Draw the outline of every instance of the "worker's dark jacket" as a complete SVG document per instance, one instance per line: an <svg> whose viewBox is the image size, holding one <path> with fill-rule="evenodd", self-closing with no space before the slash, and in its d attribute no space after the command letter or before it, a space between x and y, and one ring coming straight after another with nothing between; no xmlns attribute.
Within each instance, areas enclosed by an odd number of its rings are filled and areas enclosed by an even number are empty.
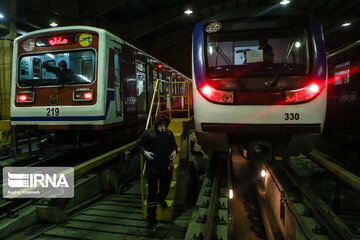
<svg viewBox="0 0 360 240"><path fill-rule="evenodd" d="M168 129L164 132L158 131L157 127L158 123L162 121L162 120L166 120L168 126L169 121L163 118L164 117L159 117L154 120L154 127L151 128L142 133L140 137L137 142L140 151L146 150L155 154L154 160L147 160L147 174L158 174L162 175L169 174L168 166L170 162L169 157L174 150L177 151L177 147L173 133Z"/></svg>

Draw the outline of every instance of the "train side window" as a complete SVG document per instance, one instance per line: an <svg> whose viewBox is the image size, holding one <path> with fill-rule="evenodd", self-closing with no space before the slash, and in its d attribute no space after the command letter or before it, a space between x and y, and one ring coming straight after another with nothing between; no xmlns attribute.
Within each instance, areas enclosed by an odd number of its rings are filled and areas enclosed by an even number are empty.
<svg viewBox="0 0 360 240"><path fill-rule="evenodd" d="M137 85L136 83L137 89L137 113L138 117L142 117L146 116L147 105L147 101L146 90L147 89L146 82L146 67L145 63L140 61L136 61L136 79Z"/></svg>
<svg viewBox="0 0 360 240"><path fill-rule="evenodd" d="M348 84L350 83L350 61L347 61L347 62L339 64L334 67L334 86Z"/></svg>
<svg viewBox="0 0 360 240"><path fill-rule="evenodd" d="M33 78L36 79L40 79L41 77L41 68L42 62L40 58L33 58L32 62Z"/></svg>
<svg viewBox="0 0 360 240"><path fill-rule="evenodd" d="M158 74L157 70L153 70L153 88L155 92L156 83L157 77L158 79Z"/></svg>

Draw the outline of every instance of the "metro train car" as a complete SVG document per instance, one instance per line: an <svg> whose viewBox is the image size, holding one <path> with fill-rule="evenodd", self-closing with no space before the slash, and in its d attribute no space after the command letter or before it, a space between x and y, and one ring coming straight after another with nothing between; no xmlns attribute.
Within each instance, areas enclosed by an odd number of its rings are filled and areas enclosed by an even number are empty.
<svg viewBox="0 0 360 240"><path fill-rule="evenodd" d="M84 26L71 26L40 30L29 33L14 40L11 104L11 125L13 129L66 130L72 130L83 133L85 137L95 130L122 128L126 130L128 135L135 137L143 130L155 84L155 79L159 78L165 81L192 81L179 72L146 53L124 41L120 38L102 29ZM69 131L59 131L68 135Z"/></svg>
<svg viewBox="0 0 360 240"><path fill-rule="evenodd" d="M359 124L360 120L360 115L359 111L360 103L360 61L359 57L360 51L360 41L347 45L328 54L328 73L329 77L328 90L328 97L327 116L325 124L324 132L333 135L339 136L341 135L356 138L360 141L360 128Z"/></svg>
<svg viewBox="0 0 360 240"><path fill-rule="evenodd" d="M197 24L193 32L192 64L194 117L196 133L200 143L206 148L220 151L227 150L232 139L241 140L248 151L259 153L264 149L279 154L304 151L314 145L323 128L326 113L327 83L327 69L326 54L321 26L313 16L300 13L271 13L253 14L248 17L237 12L232 12L218 15Z"/></svg>

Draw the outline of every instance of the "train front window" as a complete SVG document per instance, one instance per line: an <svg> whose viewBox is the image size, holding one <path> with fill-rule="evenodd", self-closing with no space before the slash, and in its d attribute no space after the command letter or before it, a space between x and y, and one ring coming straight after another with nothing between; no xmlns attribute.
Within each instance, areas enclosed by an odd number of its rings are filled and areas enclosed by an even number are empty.
<svg viewBox="0 0 360 240"><path fill-rule="evenodd" d="M81 51L57 52L51 52L34 55L24 55L20 57L19 61L18 86L23 87L50 86L60 85L62 86L67 85L92 84L95 79L95 53L91 50L83 50Z"/></svg>
<svg viewBox="0 0 360 240"><path fill-rule="evenodd" d="M256 32L246 32L226 33L212 34L207 36L207 59L209 74L214 77L228 76L235 73L246 76L263 75L269 76L274 74L278 65L281 64L286 65L283 70L283 74L292 75L305 75L308 71L308 44L306 32L301 30L276 30Z"/></svg>
<svg viewBox="0 0 360 240"><path fill-rule="evenodd" d="M253 83L261 78L270 80L276 78L300 76L305 76L309 74L309 51L308 36L305 28L291 29L286 28L284 29L271 29L231 31L221 31L207 34L206 37L205 53L207 65L207 73L208 79L216 81L226 81L247 79L246 82L250 82L249 86L253 85L255 89L256 87ZM289 85L287 87L291 88L292 83L288 81Z"/></svg>

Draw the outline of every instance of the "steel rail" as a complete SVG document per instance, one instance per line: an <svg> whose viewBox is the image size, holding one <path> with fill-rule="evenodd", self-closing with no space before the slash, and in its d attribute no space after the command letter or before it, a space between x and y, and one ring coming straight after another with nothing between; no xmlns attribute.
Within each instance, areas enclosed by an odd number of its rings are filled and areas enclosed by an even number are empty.
<svg viewBox="0 0 360 240"><path fill-rule="evenodd" d="M279 166L284 172L294 185L299 189L301 193L327 224L337 234L340 239L344 239L348 240L353 239L353 237L349 230L347 225L329 208L325 202L318 197L316 195L312 190L304 186L301 182L295 175L294 173L289 171L283 164L278 164Z"/></svg>
<svg viewBox="0 0 360 240"><path fill-rule="evenodd" d="M206 222L205 227L204 238L205 240L209 240L214 239L213 236L215 228L214 228L216 217L217 204L219 188L220 174L222 168L222 164L220 160L218 163L219 165L217 169L216 175L213 180L212 194L209 206L209 216L207 221Z"/></svg>
<svg viewBox="0 0 360 240"><path fill-rule="evenodd" d="M112 150L99 156L98 156L87 161L77 165L74 168L74 176L78 176L89 171L106 163L118 157L120 152L121 152L134 149L136 146L136 141L134 141L127 144Z"/></svg>
<svg viewBox="0 0 360 240"><path fill-rule="evenodd" d="M326 158L326 156L318 150L314 149L316 150L313 150L308 154L307 155L310 159L321 165L321 166L325 168L336 176L343 182L355 190L359 192L360 192L360 177L356 175L351 172L344 169Z"/></svg>

